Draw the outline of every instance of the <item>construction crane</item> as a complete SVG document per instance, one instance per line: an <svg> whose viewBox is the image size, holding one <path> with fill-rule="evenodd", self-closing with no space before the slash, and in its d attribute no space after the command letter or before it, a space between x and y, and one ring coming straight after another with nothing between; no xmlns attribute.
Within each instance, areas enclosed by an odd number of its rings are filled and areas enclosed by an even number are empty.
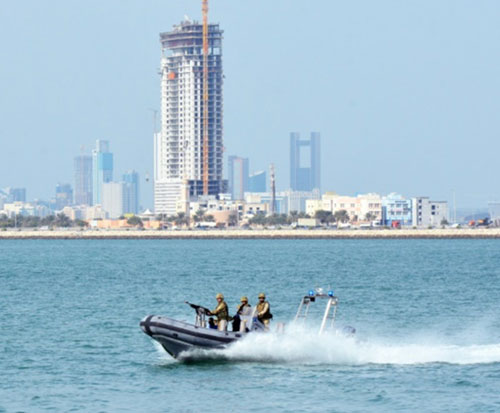
<svg viewBox="0 0 500 413"><path fill-rule="evenodd" d="M202 80L203 86L203 95L202 99L203 105L203 182L203 195L209 195L209 110L208 106L209 104L209 93L208 89L209 85L208 76L208 0L202 0L202 6L203 26L202 30L203 44L203 76Z"/></svg>

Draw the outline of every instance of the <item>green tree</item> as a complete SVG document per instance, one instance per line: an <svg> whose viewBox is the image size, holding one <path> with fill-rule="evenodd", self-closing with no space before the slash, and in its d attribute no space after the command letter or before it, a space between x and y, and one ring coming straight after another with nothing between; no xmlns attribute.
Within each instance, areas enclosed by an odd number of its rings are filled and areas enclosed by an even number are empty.
<svg viewBox="0 0 500 413"><path fill-rule="evenodd" d="M201 209L198 209L194 215L193 218L195 222L200 222L204 221L205 216L205 212Z"/></svg>
<svg viewBox="0 0 500 413"><path fill-rule="evenodd" d="M298 212L294 210L295 211L290 211L288 221L289 224L295 223L297 222L299 218L299 214Z"/></svg>
<svg viewBox="0 0 500 413"><path fill-rule="evenodd" d="M75 225L81 228L87 227L88 225L89 224L85 221L80 219L76 219L74 222Z"/></svg>
<svg viewBox="0 0 500 413"><path fill-rule="evenodd" d="M53 215L48 215L50 216L43 217L41 220L40 224L43 226L53 226L56 219L57 218Z"/></svg>
<svg viewBox="0 0 500 413"><path fill-rule="evenodd" d="M283 225L287 224L287 218L286 214L274 214L266 218L266 224L269 225Z"/></svg>
<svg viewBox="0 0 500 413"><path fill-rule="evenodd" d="M189 225L189 219L184 212L180 212L176 214L178 215L174 217L174 221L177 226Z"/></svg>
<svg viewBox="0 0 500 413"><path fill-rule="evenodd" d="M230 214L228 220L228 225L231 226L236 226L238 223L238 219L237 212Z"/></svg>
<svg viewBox="0 0 500 413"><path fill-rule="evenodd" d="M140 217L134 215L127 220L127 224L134 226L141 227L143 227L143 222Z"/></svg>
<svg viewBox="0 0 500 413"><path fill-rule="evenodd" d="M204 221L207 222L215 222L215 219L213 215L204 215Z"/></svg>
<svg viewBox="0 0 500 413"><path fill-rule="evenodd" d="M34 216L25 216L27 217L23 217L21 224L23 227L34 228L38 227L40 225L40 221L41 221L40 217ZM20 226L19 224L19 220L18 222L18 226Z"/></svg>
<svg viewBox="0 0 500 413"><path fill-rule="evenodd" d="M72 222L68 216L63 213L58 213L54 221L54 225L58 227L70 227L72 223Z"/></svg>
<svg viewBox="0 0 500 413"><path fill-rule="evenodd" d="M341 223L345 223L349 221L349 216L346 210L339 210L338 212L337 210L333 216L334 219L337 224Z"/></svg>
<svg viewBox="0 0 500 413"><path fill-rule="evenodd" d="M265 215L262 213L256 213L249 221L249 223L253 225L266 225L267 221Z"/></svg>
<svg viewBox="0 0 500 413"><path fill-rule="evenodd" d="M331 211L321 210L317 210L315 213L314 218L318 219L322 224L325 224L330 223L334 221L334 218Z"/></svg>
<svg viewBox="0 0 500 413"><path fill-rule="evenodd" d="M365 220L370 221L370 222L374 220L375 218L376 220L376 215L371 212L367 212L365 215Z"/></svg>

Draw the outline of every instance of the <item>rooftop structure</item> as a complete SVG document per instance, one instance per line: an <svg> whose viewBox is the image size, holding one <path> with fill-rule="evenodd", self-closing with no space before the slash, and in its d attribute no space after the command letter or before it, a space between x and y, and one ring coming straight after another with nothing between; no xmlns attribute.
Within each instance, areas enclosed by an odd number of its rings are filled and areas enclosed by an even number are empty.
<svg viewBox="0 0 500 413"><path fill-rule="evenodd" d="M312 132L309 140L302 140L299 133L294 132L290 134L290 188L294 191L311 191L315 189L321 190L320 175L320 134L317 132Z"/></svg>

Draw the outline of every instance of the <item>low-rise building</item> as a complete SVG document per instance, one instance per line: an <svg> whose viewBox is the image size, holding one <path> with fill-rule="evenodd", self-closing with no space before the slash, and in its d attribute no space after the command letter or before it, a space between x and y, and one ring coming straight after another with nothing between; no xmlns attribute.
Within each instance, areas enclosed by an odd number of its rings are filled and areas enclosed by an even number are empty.
<svg viewBox="0 0 500 413"><path fill-rule="evenodd" d="M416 197L412 199L412 225L418 227L436 227L449 220L449 213L447 201L432 201L427 197Z"/></svg>
<svg viewBox="0 0 500 413"><path fill-rule="evenodd" d="M412 200L404 198L402 195L396 193L392 193L382 197L382 211L381 224L385 226L410 226L413 224L412 211Z"/></svg>
<svg viewBox="0 0 500 413"><path fill-rule="evenodd" d="M302 212L306 212L306 202L309 200L320 200L321 198L319 189L315 189L309 192L305 191L287 191L283 194L286 196L287 204L287 210L289 214L292 211Z"/></svg>
<svg viewBox="0 0 500 413"><path fill-rule="evenodd" d="M10 218L12 218L17 215L28 216L37 216L42 218L51 214L50 210L47 206L29 203L18 201L10 203L4 203L1 211L0 209L0 215L4 214Z"/></svg>
<svg viewBox="0 0 500 413"><path fill-rule="evenodd" d="M107 219L109 217L100 205L91 206L85 205L75 205L73 206L68 206L63 208L61 212L65 214L66 216L72 220L84 220L88 221L97 220Z"/></svg>
<svg viewBox="0 0 500 413"><path fill-rule="evenodd" d="M268 213L271 213L272 209L271 202L272 204L272 194L269 192L262 192L258 193L248 192L245 195L245 202L248 204L268 204ZM275 204L274 213L284 214L288 214L288 192L280 192L275 194Z"/></svg>
<svg viewBox="0 0 500 413"><path fill-rule="evenodd" d="M306 213L312 217L315 215L316 211L321 210L329 211L333 214L339 211L345 210L349 216L349 219L354 222L361 221L380 221L382 214L382 205L380 195L371 193L362 195L352 196L345 196L339 195L334 192L328 192L323 195L321 199L315 200L306 200Z"/></svg>

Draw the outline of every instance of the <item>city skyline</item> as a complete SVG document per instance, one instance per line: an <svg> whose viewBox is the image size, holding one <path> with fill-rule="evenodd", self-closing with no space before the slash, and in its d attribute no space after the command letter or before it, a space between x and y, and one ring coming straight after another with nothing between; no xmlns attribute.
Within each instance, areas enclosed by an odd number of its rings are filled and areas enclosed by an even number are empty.
<svg viewBox="0 0 500 413"><path fill-rule="evenodd" d="M500 15L498 4L489 0L473 8L462 2L422 2L418 6L386 1L376 6L365 3L362 8L323 1L310 8L300 1L290 3L257 1L252 10L222 1L211 4L210 23L219 23L225 32L225 151L250 158L253 168L265 170L270 162L275 163L278 189L288 188L287 138L290 130L318 130L322 132L324 157L322 189L352 194L370 191L382 193L398 192L415 196L424 194L451 201L455 191L458 207L486 207L488 201L500 199L499 190L484 177L493 176L500 126L495 114L499 110L497 73L499 59L492 53L499 30L495 23ZM179 22L186 13L193 19L200 19L199 2L157 3L146 11L138 5L112 2L67 6L63 1L46 8L35 2L6 5L5 14L12 17L2 25L2 46L11 60L0 69L4 93L0 105L6 115L1 137L4 148L0 157L0 186L26 187L31 198L51 198L56 182L73 182L73 157L82 144L88 147L103 135L113 143L113 151L120 156L120 170L131 164L144 175L152 172L152 108L159 109L157 35ZM18 52L28 41L33 43L31 58L38 62L36 78L28 70L27 57ZM261 21L263 29L250 38L239 26L254 20ZM80 31L75 48L65 48L64 33ZM320 36L327 39L332 52L325 55L313 40ZM29 164L42 172L33 175L28 169L14 172L16 164ZM285 71L281 63L298 54L302 57ZM308 24L308 30L299 36L290 28ZM72 69L73 61L82 61L79 72ZM288 40L284 43L272 34L279 32ZM151 184L144 183L144 193L152 193ZM355 161L359 169L347 173ZM124 40L116 43L115 32ZM29 112L31 122L22 122ZM152 206L151 197L143 205Z"/></svg>

